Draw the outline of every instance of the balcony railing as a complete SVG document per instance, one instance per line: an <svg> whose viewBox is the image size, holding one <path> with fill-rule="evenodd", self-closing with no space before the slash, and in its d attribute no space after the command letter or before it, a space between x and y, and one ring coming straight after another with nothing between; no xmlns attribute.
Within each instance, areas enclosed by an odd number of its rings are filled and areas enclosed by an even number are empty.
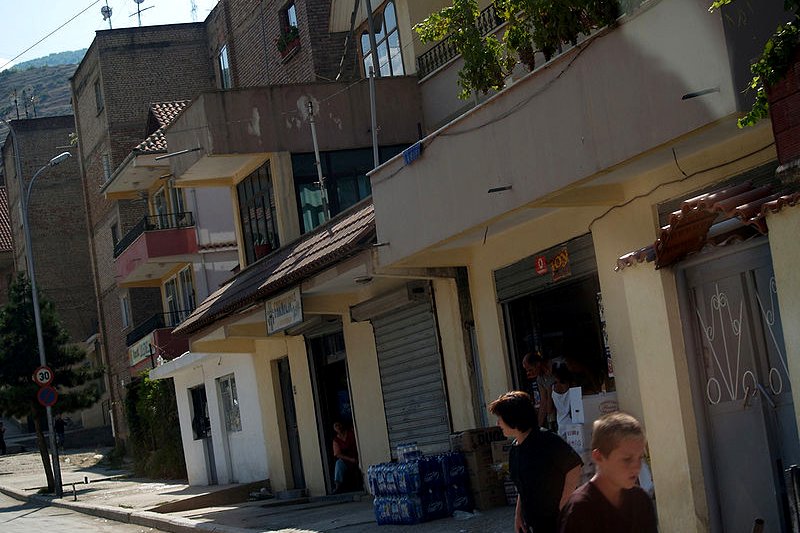
<svg viewBox="0 0 800 533"><path fill-rule="evenodd" d="M417 78L422 79L459 55L449 35L431 49L417 57ZM504 22L493 3L480 12L476 25L483 36L494 31ZM624 14L629 14L648 0L619 0L620 8Z"/></svg>
<svg viewBox="0 0 800 533"><path fill-rule="evenodd" d="M146 216L141 220L114 245L114 258L117 258L126 249L144 232L149 231L186 228L194 226L193 214L190 212L181 212L156 215Z"/></svg>
<svg viewBox="0 0 800 533"><path fill-rule="evenodd" d="M452 59L458 56L458 52L449 36L438 43L432 48L417 58L417 73L420 80L437 69ZM504 21L497 12L493 3L481 11L477 20L477 26L482 35L487 35L501 25Z"/></svg>
<svg viewBox="0 0 800 533"><path fill-rule="evenodd" d="M160 313L154 315L138 325L126 335L126 342L127 346L131 346L138 341L151 332L157 329L168 328L174 328L184 320L191 314L192 310L183 310L174 312Z"/></svg>

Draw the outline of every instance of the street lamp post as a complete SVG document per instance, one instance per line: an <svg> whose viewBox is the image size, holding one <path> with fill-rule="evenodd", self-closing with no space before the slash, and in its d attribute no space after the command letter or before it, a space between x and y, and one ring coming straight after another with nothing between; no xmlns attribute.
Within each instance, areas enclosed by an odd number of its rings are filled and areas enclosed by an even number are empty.
<svg viewBox="0 0 800 533"><path fill-rule="evenodd" d="M20 196L22 215L22 221L26 250L28 273L31 285L33 307L40 362L41 366L46 366L46 358L36 281L30 231L28 220L28 207L32 186L39 175L44 171L63 162L72 155L68 152L63 152L51 160L34 174L25 191L22 190L23 181L21 174L17 176L20 181ZM49 433L50 444L52 451L52 465L56 497L61 498L63 494L60 466L51 406L47 406L46 411ZM15 145L15 157L17 155Z"/></svg>

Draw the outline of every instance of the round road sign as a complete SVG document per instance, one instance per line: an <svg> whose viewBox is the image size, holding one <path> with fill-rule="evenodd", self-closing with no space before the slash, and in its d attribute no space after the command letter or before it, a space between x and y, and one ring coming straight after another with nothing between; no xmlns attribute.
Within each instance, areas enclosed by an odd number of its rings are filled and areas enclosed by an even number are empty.
<svg viewBox="0 0 800 533"><path fill-rule="evenodd" d="M35 383L43 387L49 385L53 381L54 375L52 370L47 366L39 366L35 371L33 375L33 379Z"/></svg>
<svg viewBox="0 0 800 533"><path fill-rule="evenodd" d="M37 394L37 398L40 404L46 407L52 407L56 402L58 395L56 389L50 386L45 386L39 389Z"/></svg>

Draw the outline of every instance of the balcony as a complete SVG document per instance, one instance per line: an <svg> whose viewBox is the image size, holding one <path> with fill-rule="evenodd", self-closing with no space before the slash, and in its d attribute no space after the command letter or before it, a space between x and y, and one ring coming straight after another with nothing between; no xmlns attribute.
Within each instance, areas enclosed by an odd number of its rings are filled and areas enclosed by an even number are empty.
<svg viewBox="0 0 800 533"><path fill-rule="evenodd" d="M172 330L191 313L191 309L172 312L155 314L137 326L127 334L126 339L131 367L139 370L154 366L158 357L169 360L179 356L189 349L188 337L181 335L173 335Z"/></svg>
<svg viewBox="0 0 800 533"><path fill-rule="evenodd" d="M167 274L177 263L190 262L198 250L197 238L194 229L194 219L191 211L143 217L114 247L114 254L119 286L157 286L163 276Z"/></svg>

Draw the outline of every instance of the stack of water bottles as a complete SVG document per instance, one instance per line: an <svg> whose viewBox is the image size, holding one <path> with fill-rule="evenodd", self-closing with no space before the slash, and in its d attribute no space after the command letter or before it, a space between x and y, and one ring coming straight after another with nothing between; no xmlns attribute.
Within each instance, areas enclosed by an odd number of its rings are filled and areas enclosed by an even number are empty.
<svg viewBox="0 0 800 533"><path fill-rule="evenodd" d="M450 516L456 510L471 511L472 507L465 461L461 453L446 453L424 457L416 450L403 449L398 455L402 462L372 465L368 469L368 481L370 490L374 496L374 509L376 520L379 525L390 524L413 524Z"/></svg>

